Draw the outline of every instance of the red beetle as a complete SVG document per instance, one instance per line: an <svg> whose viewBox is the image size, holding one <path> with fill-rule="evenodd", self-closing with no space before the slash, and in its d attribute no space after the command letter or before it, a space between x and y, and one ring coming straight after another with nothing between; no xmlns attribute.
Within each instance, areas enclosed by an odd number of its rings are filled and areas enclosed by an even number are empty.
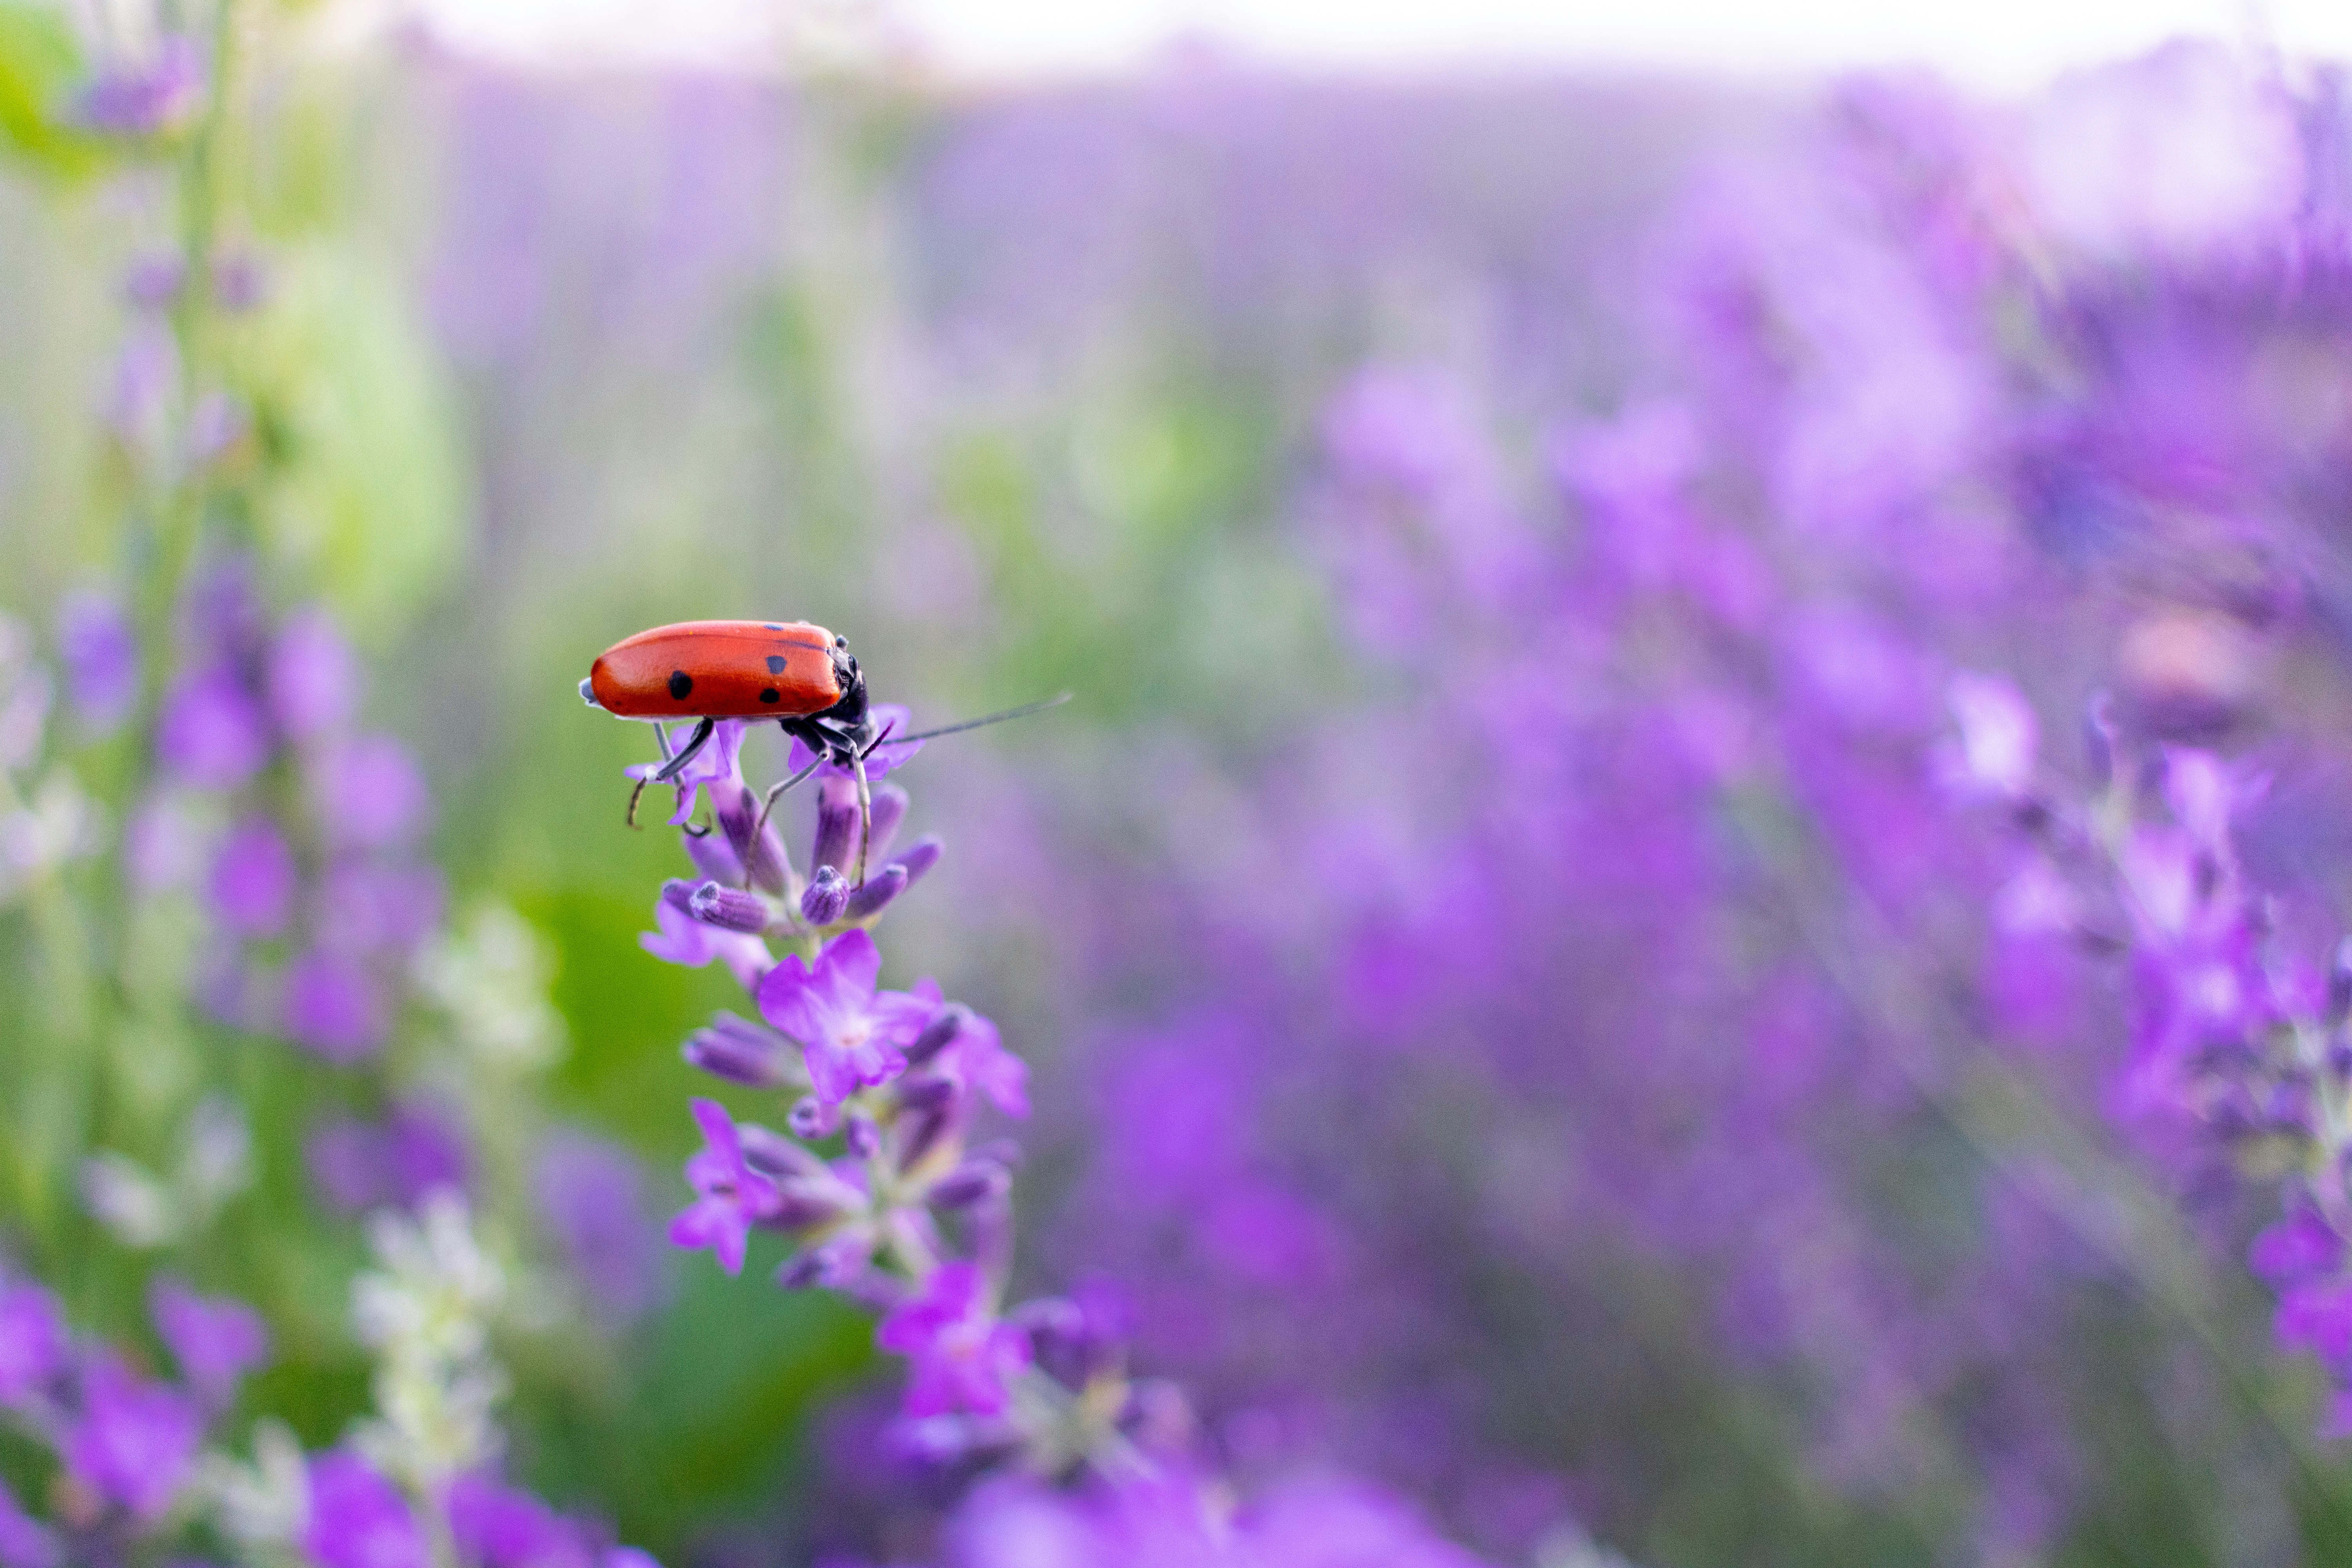
<svg viewBox="0 0 2352 1568"><path fill-rule="evenodd" d="M1067 700L1068 695L906 737L877 731L870 716L867 686L845 639L807 622L690 621L654 628L619 641L597 658L579 692L589 704L621 717L661 722L687 719L698 720L687 742L631 795L629 821L646 782L667 782L675 777L709 741L718 721L774 719L787 734L805 744L815 759L798 773L771 788L759 821L762 824L777 798L829 761L856 778L862 824L870 831L870 795L864 761L881 744L911 743L1040 710ZM865 882L865 837L862 830L855 885ZM668 748L667 731L657 727L666 753Z"/></svg>

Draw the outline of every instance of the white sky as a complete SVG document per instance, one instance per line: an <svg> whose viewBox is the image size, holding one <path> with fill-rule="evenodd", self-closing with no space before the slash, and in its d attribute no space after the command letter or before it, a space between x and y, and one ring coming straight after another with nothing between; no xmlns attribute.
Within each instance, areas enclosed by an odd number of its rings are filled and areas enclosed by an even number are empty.
<svg viewBox="0 0 2352 1568"><path fill-rule="evenodd" d="M420 15L431 33L457 50L560 65L627 60L756 68L780 60L791 38L802 48L871 51L887 37L953 75L1013 79L1101 72L1148 60L1173 42L1210 40L1245 58L1383 69L1450 63L1617 64L1738 73L1922 62L1994 89L2028 87L2067 67L2137 51L2184 31L2273 43L2294 54L2352 58L2352 0L396 0Z"/></svg>

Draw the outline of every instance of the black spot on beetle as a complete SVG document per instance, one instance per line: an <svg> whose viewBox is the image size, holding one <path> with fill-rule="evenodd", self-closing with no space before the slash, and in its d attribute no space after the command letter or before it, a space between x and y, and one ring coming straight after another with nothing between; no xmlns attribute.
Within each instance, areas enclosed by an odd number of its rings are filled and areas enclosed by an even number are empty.
<svg viewBox="0 0 2352 1568"><path fill-rule="evenodd" d="M667 689L673 700L683 700L691 693L694 679L684 670L674 670L668 679Z"/></svg>
<svg viewBox="0 0 2352 1568"><path fill-rule="evenodd" d="M771 655L765 660L767 668L771 674L782 674L787 667L788 661L783 656Z"/></svg>
<svg viewBox="0 0 2352 1568"><path fill-rule="evenodd" d="M764 688L760 694L760 700L765 704L772 704L780 701L780 693L776 688Z"/></svg>

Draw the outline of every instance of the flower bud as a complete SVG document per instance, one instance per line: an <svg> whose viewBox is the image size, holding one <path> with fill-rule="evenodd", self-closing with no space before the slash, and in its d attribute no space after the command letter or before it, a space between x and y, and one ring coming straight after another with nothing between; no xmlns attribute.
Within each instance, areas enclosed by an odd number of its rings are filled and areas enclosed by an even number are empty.
<svg viewBox="0 0 2352 1568"><path fill-rule="evenodd" d="M907 886L911 888L937 864L943 853L943 841L936 836L924 836L892 863L907 870Z"/></svg>
<svg viewBox="0 0 2352 1568"><path fill-rule="evenodd" d="M847 898L844 917L852 921L864 921L877 915L907 888L909 879L905 866L894 863L873 876Z"/></svg>
<svg viewBox="0 0 2352 1568"><path fill-rule="evenodd" d="M951 1104L958 1093L958 1087L952 1079L935 1074L907 1075L898 1081L896 1091L900 1105L909 1110L927 1111L938 1110Z"/></svg>
<svg viewBox="0 0 2352 1568"><path fill-rule="evenodd" d="M764 1126L749 1122L736 1124L746 1164L757 1171L780 1180L831 1182L832 1172L819 1157L793 1141Z"/></svg>
<svg viewBox="0 0 2352 1568"><path fill-rule="evenodd" d="M950 1004L944 1007L906 1048L905 1055L910 1067L919 1065L935 1058L955 1040L971 1015L970 1009L960 1004Z"/></svg>
<svg viewBox="0 0 2352 1568"><path fill-rule="evenodd" d="M734 885L743 881L744 872L727 839L720 834L688 831L682 835L687 851L702 879Z"/></svg>
<svg viewBox="0 0 2352 1568"><path fill-rule="evenodd" d="M829 1135L836 1129L836 1114L812 1095L803 1097L794 1104L788 1115L788 1125L794 1135L805 1140L816 1140Z"/></svg>
<svg viewBox="0 0 2352 1568"><path fill-rule="evenodd" d="M2326 1022L2331 1028L2340 1028L2352 1015L2352 937L2347 937L2336 949L2328 977L2326 1003Z"/></svg>
<svg viewBox="0 0 2352 1568"><path fill-rule="evenodd" d="M860 821L855 788L847 780L827 777L820 783L818 819L812 858L816 867L830 867L839 872L854 863Z"/></svg>
<svg viewBox="0 0 2352 1568"><path fill-rule="evenodd" d="M819 1286L835 1289L846 1288L864 1273L871 1257L872 1237L863 1226L852 1226L818 1244L802 1250L779 1267L774 1277L777 1284L784 1289L798 1289Z"/></svg>
<svg viewBox="0 0 2352 1568"><path fill-rule="evenodd" d="M696 1031L684 1045L681 1054L688 1064L719 1078L753 1088L782 1088L796 1079L789 1045L780 1035L761 1026L722 1012L715 1016L710 1026Z"/></svg>
<svg viewBox="0 0 2352 1568"><path fill-rule="evenodd" d="M718 821L733 853L752 883L773 896L783 897L789 882L790 863L782 840L772 824L759 824L762 797L737 779L706 785L712 799Z"/></svg>
<svg viewBox="0 0 2352 1568"><path fill-rule="evenodd" d="M765 900L756 893L708 881L695 887L688 896L687 912L701 922L738 932L755 934L764 931L771 919L771 910Z"/></svg>
<svg viewBox="0 0 2352 1568"><path fill-rule="evenodd" d="M887 855L910 804L908 793L898 784L887 782L875 786L871 794L871 835L867 846L868 859L879 859Z"/></svg>
<svg viewBox="0 0 2352 1568"><path fill-rule="evenodd" d="M986 1201L1001 1198L1011 1190L1011 1173L994 1162L983 1159L968 1159L932 1185L928 1199L934 1206L951 1211L965 1209Z"/></svg>
<svg viewBox="0 0 2352 1568"><path fill-rule="evenodd" d="M898 1155L898 1165L902 1172L918 1169L956 1123L950 1105L918 1112L909 1117L906 1124Z"/></svg>
<svg viewBox="0 0 2352 1568"><path fill-rule="evenodd" d="M812 926L824 927L841 920L851 900L851 889L845 879L831 865L820 865L801 898L800 908L803 919Z"/></svg>

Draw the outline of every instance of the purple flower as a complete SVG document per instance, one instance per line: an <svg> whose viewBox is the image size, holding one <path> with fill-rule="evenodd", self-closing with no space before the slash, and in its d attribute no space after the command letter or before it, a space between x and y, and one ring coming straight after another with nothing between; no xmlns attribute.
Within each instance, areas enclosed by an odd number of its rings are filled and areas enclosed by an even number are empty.
<svg viewBox="0 0 2352 1568"><path fill-rule="evenodd" d="M2252 1269L2278 1290L2291 1289L2316 1278L2334 1273L2344 1262L2347 1245L2333 1226L2310 1205L2302 1203L2255 1237L2248 1259Z"/></svg>
<svg viewBox="0 0 2352 1568"><path fill-rule="evenodd" d="M42 1287L20 1283L0 1289L0 1404L21 1409L38 1399L65 1368L68 1345L67 1333L54 1298Z"/></svg>
<svg viewBox="0 0 2352 1568"><path fill-rule="evenodd" d="M870 785L886 777L895 768L906 764L920 752L925 742L902 743L885 740L866 756L865 766ZM876 733L911 734L916 731L908 708L899 703L878 703L868 709ZM785 769L787 775L797 773L816 759L804 742L794 738ZM851 772L827 760L818 768L819 779L850 779ZM882 837L877 825L877 839Z"/></svg>
<svg viewBox="0 0 2352 1568"><path fill-rule="evenodd" d="M2276 1311L2275 1332L2282 1344L2305 1346L2332 1364L2341 1364L2352 1356L2352 1283L2334 1282L2300 1286L2283 1294Z"/></svg>
<svg viewBox="0 0 2352 1568"><path fill-rule="evenodd" d="M187 1395L163 1384L143 1383L119 1362L102 1356L84 1372L80 1409L61 1447L63 1459L74 1477L102 1497L143 1519L164 1512L192 1474L205 1425L201 1410Z"/></svg>
<svg viewBox="0 0 2352 1568"><path fill-rule="evenodd" d="M260 706L229 670L214 669L183 679L167 693L157 735L157 753L163 768L180 781L197 787L231 790L249 781L268 761L273 745L267 719Z"/></svg>
<svg viewBox="0 0 2352 1568"><path fill-rule="evenodd" d="M810 1080L822 1105L835 1106L862 1086L877 1086L905 1069L905 1050L940 1006L935 987L929 996L876 991L881 957L869 934L851 929L826 943L814 969L794 953L771 970L759 987L759 1006L767 1022L803 1043Z"/></svg>
<svg viewBox="0 0 2352 1568"><path fill-rule="evenodd" d="M126 271L122 282L123 295L131 304L151 310L161 310L173 304L184 282L187 265L178 251L159 251L135 258Z"/></svg>
<svg viewBox="0 0 2352 1568"><path fill-rule="evenodd" d="M686 1163L686 1176L698 1195L696 1201L674 1218L668 1231L672 1244L691 1249L710 1248L729 1275L740 1274L750 1227L780 1211L782 1195L775 1183L747 1164L739 1131L723 1107L707 1099L696 1099L690 1107L707 1144Z"/></svg>
<svg viewBox="0 0 2352 1568"><path fill-rule="evenodd" d="M150 1310L158 1333L172 1352L187 1381L205 1400L217 1408L233 1404L239 1381L248 1373L268 1363L270 1339L259 1315L244 1303L229 1298L206 1298L196 1293L179 1279L160 1275L150 1287Z"/></svg>
<svg viewBox="0 0 2352 1568"><path fill-rule="evenodd" d="M175 33L163 37L151 60L117 62L97 75L83 89L78 107L78 119L92 130L129 136L154 135L182 127L194 118L205 95L205 62L194 40Z"/></svg>
<svg viewBox="0 0 2352 1568"><path fill-rule="evenodd" d="M321 819L330 836L338 843L365 848L382 848L407 842L423 825L430 808L430 795L424 776L406 747L390 736L372 733L332 743L320 759L314 777L314 790Z"/></svg>
<svg viewBox="0 0 2352 1568"><path fill-rule="evenodd" d="M347 724L359 701L360 679L353 654L331 613L318 605L290 615L270 645L265 679L270 708L282 732L299 741L322 735Z"/></svg>
<svg viewBox="0 0 2352 1568"><path fill-rule="evenodd" d="M378 984L364 967L346 957L317 948L298 957L286 970L282 1016L287 1033L297 1043L331 1064L347 1067L369 1057L383 1046L388 1031L386 1005Z"/></svg>
<svg viewBox="0 0 2352 1568"><path fill-rule="evenodd" d="M481 1568L593 1568L593 1540L583 1526L563 1518L535 1497L481 1475L457 1477L449 1486L446 1504L451 1537L462 1559Z"/></svg>
<svg viewBox="0 0 2352 1568"><path fill-rule="evenodd" d="M82 590L67 595L60 603L57 621L57 637L69 695L84 727L96 736L110 733L127 719L137 703L140 687L140 653L135 631L121 600L108 593Z"/></svg>
<svg viewBox="0 0 2352 1568"><path fill-rule="evenodd" d="M369 860L345 860L328 871L318 896L321 934L332 937L339 949L356 953L404 954L415 949L436 930L446 903L446 889L440 871L428 865L394 866Z"/></svg>
<svg viewBox="0 0 2352 1568"><path fill-rule="evenodd" d="M210 902L224 927L237 935L252 938L274 937L283 931L291 914L300 876L292 848L269 818L257 815L244 819L229 832L215 853L209 884Z"/></svg>
<svg viewBox="0 0 2352 1568"><path fill-rule="evenodd" d="M324 1568L431 1568L432 1555L427 1540L404 1495L354 1451L341 1447L311 1459L309 1465L310 1509L302 1543L306 1552Z"/></svg>
<svg viewBox="0 0 2352 1568"><path fill-rule="evenodd" d="M64 1560L62 1543L55 1531L24 1513L12 1490L0 1484L0 1568L58 1568Z"/></svg>
<svg viewBox="0 0 2352 1568"><path fill-rule="evenodd" d="M881 1349L908 1358L911 1364L906 1403L907 1414L918 1418L962 1411L983 1415L1002 1414L1010 1401L1010 1382L1031 1363L1027 1336L996 1316L985 1279L977 1265L961 1260L937 1268L919 1292L893 1309L878 1325L876 1342Z"/></svg>
<svg viewBox="0 0 2352 1568"><path fill-rule="evenodd" d="M665 1273L660 1226L651 1212L643 1173L637 1160L624 1146L578 1131L562 1131L548 1137L538 1160L533 1186L539 1206L600 1317L616 1327L635 1320L657 1304L664 1291Z"/></svg>
<svg viewBox="0 0 2352 1568"><path fill-rule="evenodd" d="M415 1209L434 1190L465 1191L472 1164L461 1121L445 1106L421 1097L399 1102L383 1122L372 1123L343 1116L322 1122L306 1141L306 1163L315 1185L329 1206L348 1215L388 1205Z"/></svg>

